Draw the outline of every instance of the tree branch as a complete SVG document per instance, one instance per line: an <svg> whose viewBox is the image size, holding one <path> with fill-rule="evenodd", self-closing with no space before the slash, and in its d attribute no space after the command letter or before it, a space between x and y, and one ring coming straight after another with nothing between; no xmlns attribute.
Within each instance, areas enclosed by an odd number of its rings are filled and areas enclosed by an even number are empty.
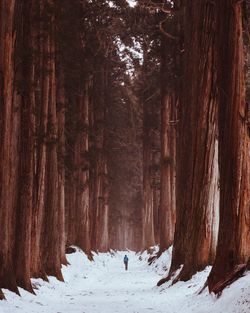
<svg viewBox="0 0 250 313"><path fill-rule="evenodd" d="M162 21L161 21L159 25L159 28L162 33L168 38L172 39L173 40L178 40L178 37L169 33L164 29L163 25L166 21L166 19Z"/></svg>
<svg viewBox="0 0 250 313"><path fill-rule="evenodd" d="M180 10L174 9L176 8L170 7L171 6L166 7L165 3L155 3L151 1L153 0L149 0L145 5L144 3L144 7L148 8L150 10L158 10L164 13L169 14L174 14Z"/></svg>

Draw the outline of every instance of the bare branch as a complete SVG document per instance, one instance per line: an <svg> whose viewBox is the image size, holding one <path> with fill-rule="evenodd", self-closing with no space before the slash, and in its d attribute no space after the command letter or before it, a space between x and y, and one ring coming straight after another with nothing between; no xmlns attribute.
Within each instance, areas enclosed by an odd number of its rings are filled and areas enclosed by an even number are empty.
<svg viewBox="0 0 250 313"><path fill-rule="evenodd" d="M165 30L163 26L166 21L166 19L162 21L161 21L159 25L159 28L162 33L168 38L172 39L173 40L178 40L178 37L169 33Z"/></svg>
<svg viewBox="0 0 250 313"><path fill-rule="evenodd" d="M153 0L150 0L148 1L143 6L147 8L151 11L159 10L160 11L167 14L174 14L179 11L174 8L170 6L167 6L167 8L165 3L155 3L151 1Z"/></svg>

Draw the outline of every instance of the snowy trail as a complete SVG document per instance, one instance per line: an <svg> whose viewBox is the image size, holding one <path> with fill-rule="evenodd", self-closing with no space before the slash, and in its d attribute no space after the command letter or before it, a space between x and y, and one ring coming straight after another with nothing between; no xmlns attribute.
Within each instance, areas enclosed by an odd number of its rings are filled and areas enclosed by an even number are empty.
<svg viewBox="0 0 250 313"><path fill-rule="evenodd" d="M101 256L93 270L88 276L96 276L95 281L91 281L91 285L83 289L86 293L85 299L82 299L83 308L87 308L83 312L89 312L93 313L98 312L150 312L164 312L162 311L154 311L156 299L152 295L153 287L157 281L157 275L155 275L155 281L152 281L152 271L148 269L146 263L138 261L138 257L133 253L127 253L129 258L129 271L124 271L123 259L124 253L119 253L114 257L106 258L102 259ZM81 282L75 281L79 288L81 288ZM100 268L99 269L98 273L96 267Z"/></svg>
<svg viewBox="0 0 250 313"><path fill-rule="evenodd" d="M192 280L186 283L179 283L169 289L167 285L160 288L155 287L156 283L163 274L163 266L169 265L171 255L167 251L153 266L149 267L146 261L148 255L144 254L141 261L135 253L131 252L119 252L115 254L104 254L94 255L95 262L90 262L83 253L78 252L69 256L70 266L63 268L65 283L59 282L51 277L49 283L34 279L33 283L39 287L36 297L20 289L22 298L8 291L4 291L8 301L0 301L0 312L7 313L102 313L143 313L147 312L160 313L187 313L191 312L200 313L225 313L250 313L250 302L248 302L250 292L249 275L244 278L226 291L222 299L216 300L206 292L199 297L196 292L202 287L208 273L209 269L196 275ZM129 271L124 271L123 258L125 253L129 256Z"/></svg>
<svg viewBox="0 0 250 313"><path fill-rule="evenodd" d="M90 263L83 254L78 253L68 256L72 265L63 270L65 279L65 283L61 283L50 277L50 284L37 279L35 282L38 286L37 296L34 296L22 290L21 289L22 298L17 297L16 295L7 291L7 295L8 303L0 307L6 313L22 312L57 313L98 313L102 312L106 313L123 312L134 313L145 312L174 312L166 310L166 306L156 309L159 305L157 303L161 295L154 292L155 285L160 277L148 267L145 261L139 261L138 257L133 252L119 252L115 255L107 254L101 254L95 257L95 262ZM125 272L123 261L123 257L125 253L129 256L129 269Z"/></svg>

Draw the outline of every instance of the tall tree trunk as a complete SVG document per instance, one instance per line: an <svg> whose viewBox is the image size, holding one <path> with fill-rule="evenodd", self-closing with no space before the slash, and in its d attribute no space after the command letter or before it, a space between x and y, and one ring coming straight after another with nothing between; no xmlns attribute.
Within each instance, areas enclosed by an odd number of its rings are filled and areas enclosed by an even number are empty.
<svg viewBox="0 0 250 313"><path fill-rule="evenodd" d="M216 110L217 98L215 90L215 60L214 53L215 31L215 12L214 5L208 1L204 2L186 0L185 4L184 31L184 44L185 48L184 61L184 77L180 104L181 112L179 131L177 166L177 216L171 272L176 270L181 264L185 264L178 279L189 280L193 274L202 269L211 262L211 250L215 249L212 245L216 236L212 224L216 215L216 202L218 190L218 175L216 163L216 147L215 143L217 132L217 114Z"/></svg>
<svg viewBox="0 0 250 313"><path fill-rule="evenodd" d="M159 255L173 244L176 218L176 149L178 117L178 109L180 94L180 80L181 82L180 72L182 69L180 63L180 52L182 43L181 40L174 40L166 37L163 32L161 39L161 113L161 188L160 211L160 248ZM173 22L175 32L180 34L181 30L180 29L181 22L175 15ZM179 4L175 0L176 8Z"/></svg>
<svg viewBox="0 0 250 313"><path fill-rule="evenodd" d="M89 170L90 165L87 156L89 152L89 120L90 100L89 91L91 88L91 80L87 80L79 92L79 97L77 97L75 120L75 136L73 145L74 149L74 154L73 161L75 169L74 172L74 192L73 194L74 206L69 213L71 220L69 227L69 232L68 243L74 244L80 247L84 251L89 254L91 249L90 242L90 193Z"/></svg>
<svg viewBox="0 0 250 313"><path fill-rule="evenodd" d="M90 199L89 194L90 190L89 177L89 163L86 159L86 154L89 150L89 104L90 100L89 91L91 87L91 80L86 82L84 87L83 94L80 100L81 106L80 105L81 110L80 114L83 131L81 135L79 146L80 150L79 184L80 189L78 195L78 203L79 212L81 217L78 221L80 222L78 227L77 238L78 236L78 241L82 243L80 247L87 253L90 253L91 246L90 245Z"/></svg>
<svg viewBox="0 0 250 313"><path fill-rule="evenodd" d="M58 224L62 221L60 214L63 212L59 206L59 199L58 192L59 188L58 181L59 177L58 168L58 159L57 155L58 147L58 123L56 103L56 83L55 52L55 19L54 14L50 12L48 6L47 11L49 22L49 29L47 33L48 38L47 41L47 49L49 57L48 65L49 73L46 74L49 76L48 118L47 149L47 159L46 170L47 174L46 179L46 183L47 197L45 203L45 210L43 232L43 262L45 271L48 275L52 275L56 277L60 280L63 280L61 269L61 241L62 239L60 235L61 225ZM49 2L49 5L53 5L53 2Z"/></svg>
<svg viewBox="0 0 250 313"><path fill-rule="evenodd" d="M3 0L0 4L0 15L1 19L0 24L0 99L1 103L0 114L0 136L1 140L0 163L0 216L1 223L0 234L0 288L7 288L16 292L18 292L16 284L13 266L13 258L11 246L12 242L11 234L13 233L11 229L15 226L12 224L13 210L13 205L12 198L17 190L13 190L13 185L11 185L11 168L13 155L12 152L12 136L11 134L13 127L12 113L13 109L13 90L14 68L14 59L13 59L15 43L14 22L14 18L15 0Z"/></svg>
<svg viewBox="0 0 250 313"><path fill-rule="evenodd" d="M92 101L92 113L90 116L90 125L95 134L92 137L92 143L89 150L92 151L92 169L90 173L91 187L91 191L92 219L91 235L92 247L94 250L105 251L109 250L108 221L108 213L109 209L108 204L108 194L107 163L105 150L106 146L105 133L106 109L107 76L106 67L102 65L98 73L95 74L93 83L94 85Z"/></svg>
<svg viewBox="0 0 250 313"><path fill-rule="evenodd" d="M59 231L60 240L61 246L61 263L65 265L67 264L67 261L65 253L66 239L65 223L66 225L65 218L65 162L66 150L65 143L66 145L65 128L65 109L66 104L65 85L64 73L62 66L58 56L57 61L57 72L56 70L57 78L57 91L56 98L57 96L58 119L58 196L59 222L58 220L60 230Z"/></svg>
<svg viewBox="0 0 250 313"><path fill-rule="evenodd" d="M173 242L174 237L175 221L176 201L175 194L175 188L176 184L175 179L176 173L175 166L176 160L175 162L176 155L175 151L176 141L176 133L175 129L176 125L176 115L177 101L176 96L174 92L164 92L162 103L162 108L161 117L162 119L161 128L162 143L161 148L162 153L161 180L161 187L160 210L160 250L163 251L171 246Z"/></svg>
<svg viewBox="0 0 250 313"><path fill-rule="evenodd" d="M154 217L154 196L152 187L151 182L152 177L151 170L153 162L152 155L152 135L151 122L152 118L151 105L150 103L144 102L143 107L143 203L142 226L142 239L143 249L146 249L150 247L155 245Z"/></svg>
<svg viewBox="0 0 250 313"><path fill-rule="evenodd" d="M47 192L46 189L46 175L47 149L46 138L48 126L49 86L50 82L49 75L45 74L49 67L47 46L49 41L45 35L45 26L43 21L44 11L44 5L43 0L40 0L36 7L35 11L39 17L39 21L37 24L35 45L38 50L35 60L35 86L37 91L36 94L36 135L35 168L36 177L35 179L36 183L34 187L36 192L34 199L33 210L33 219L31 235L32 244L31 267L32 276L47 279L47 276L44 270L42 260L43 256L42 247L43 240L42 235L44 220L45 201Z"/></svg>
<svg viewBox="0 0 250 313"><path fill-rule="evenodd" d="M208 279L209 289L213 291L214 286L231 272L236 264L246 263L250 256L250 209L249 205L250 191L250 160L249 151L250 147L249 116L249 105L246 104L245 97L244 61L243 44L242 19L242 3L239 1L231 1L221 0L216 4L217 12L217 27L218 31L217 40L218 65L219 115L219 160L220 182L220 218L218 244L215 262Z"/></svg>
<svg viewBox="0 0 250 313"><path fill-rule="evenodd" d="M30 271L31 265L31 233L32 217L34 173L34 145L35 123L35 112L34 83L33 48L33 35L31 26L32 12L32 1L25 1L25 2L20 13L23 14L23 31L22 46L20 51L22 51L23 63L23 74L21 78L24 83L21 102L20 151L19 184L20 191L18 201L16 204L16 212L17 216L16 221L16 234L15 257L15 261L16 277L18 286L33 292L30 280L31 275Z"/></svg>

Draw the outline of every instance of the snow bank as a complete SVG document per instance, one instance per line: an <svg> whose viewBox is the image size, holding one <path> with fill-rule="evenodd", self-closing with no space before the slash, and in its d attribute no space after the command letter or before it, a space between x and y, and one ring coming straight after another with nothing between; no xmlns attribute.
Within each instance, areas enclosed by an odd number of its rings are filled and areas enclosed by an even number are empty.
<svg viewBox="0 0 250 313"><path fill-rule="evenodd" d="M159 251L159 246L155 246L150 248L151 252L149 253L146 251L144 251L141 255L141 259L148 262L149 263L151 268L157 273L162 276L166 276L167 275L171 265L172 249L172 247L171 247L160 255L160 257L156 257ZM153 261L150 262L150 261L153 257Z"/></svg>
<svg viewBox="0 0 250 313"><path fill-rule="evenodd" d="M250 313L250 273L248 273L243 277L224 290L220 298L218 298L214 295L209 294L207 287L200 295L199 293L203 288L210 271L212 267L207 267L204 271L200 272L193 276L191 280L187 282L179 282L174 285L172 285L171 281L166 283L162 286L157 288L160 293L170 297L175 304L179 308L179 312L187 313L191 312L200 313L244 313ZM172 247L171 247L158 258L154 259L150 267L162 278L167 276L171 265ZM159 248L153 246L150 250L154 252L148 253L146 251L142 253L142 259L147 262L152 256L157 255ZM178 312L175 307L172 312Z"/></svg>

